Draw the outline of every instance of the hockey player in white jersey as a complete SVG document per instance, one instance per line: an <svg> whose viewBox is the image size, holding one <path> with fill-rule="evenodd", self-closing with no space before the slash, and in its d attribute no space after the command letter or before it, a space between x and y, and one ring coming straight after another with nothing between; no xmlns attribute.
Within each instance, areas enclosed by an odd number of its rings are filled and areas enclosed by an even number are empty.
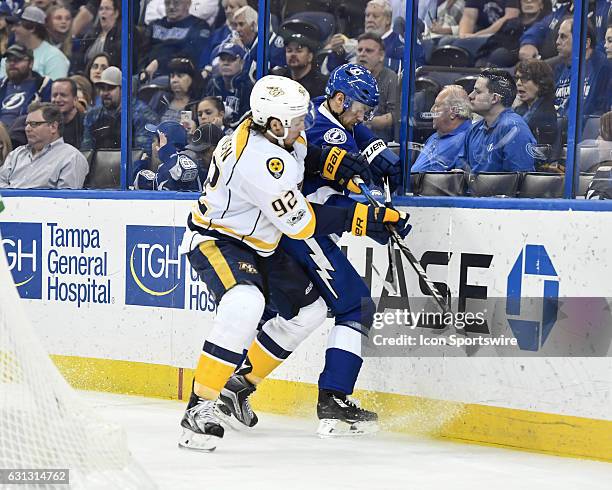
<svg viewBox="0 0 612 490"><path fill-rule="evenodd" d="M245 378L255 386L286 359L305 337L326 319L327 308L318 291L295 261L276 247L283 234L298 239L349 231L358 236L368 236L378 240L389 239L386 225L391 224L400 229L407 227L407 216L393 209L379 209L359 203L350 208L310 204L299 190L305 171L320 170L333 159L336 170L334 178L348 186L348 178L357 172L360 163L345 152L338 163L338 154L306 146L304 120L312 106L307 92L299 83L283 77L266 76L254 85L250 100L252 115L241 124L234 134L221 140L213 156L205 188L189 218L182 246L192 265L218 301L217 313L202 350L195 373L192 393L181 424L183 432L178 446L208 451L213 450L225 433L214 407L220 392L248 350L249 371ZM278 314L269 319L255 336L266 303Z"/></svg>

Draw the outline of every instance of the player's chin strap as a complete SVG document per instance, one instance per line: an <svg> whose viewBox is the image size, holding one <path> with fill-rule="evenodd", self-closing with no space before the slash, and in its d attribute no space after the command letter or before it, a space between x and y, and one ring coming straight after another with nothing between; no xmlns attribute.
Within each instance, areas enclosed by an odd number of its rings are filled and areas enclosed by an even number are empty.
<svg viewBox="0 0 612 490"><path fill-rule="evenodd" d="M266 134L267 134L276 140L281 148L285 148L284 140L288 137L289 128L285 127L284 128L284 133L282 137L278 136L271 131L271 129L267 129Z"/></svg>

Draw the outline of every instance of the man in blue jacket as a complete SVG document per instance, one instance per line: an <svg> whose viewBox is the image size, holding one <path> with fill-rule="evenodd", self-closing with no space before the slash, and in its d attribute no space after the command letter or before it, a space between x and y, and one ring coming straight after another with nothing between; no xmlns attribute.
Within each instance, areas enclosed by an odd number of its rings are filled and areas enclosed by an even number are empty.
<svg viewBox="0 0 612 490"><path fill-rule="evenodd" d="M487 172L519 172L534 171L534 147L536 141L530 129L521 116L515 113L511 108L517 92L516 84L512 76L504 70L488 69L481 73L475 84L474 90L469 94L472 111L482 116L482 120L473 125L467 134L461 158L466 169L474 173Z"/></svg>

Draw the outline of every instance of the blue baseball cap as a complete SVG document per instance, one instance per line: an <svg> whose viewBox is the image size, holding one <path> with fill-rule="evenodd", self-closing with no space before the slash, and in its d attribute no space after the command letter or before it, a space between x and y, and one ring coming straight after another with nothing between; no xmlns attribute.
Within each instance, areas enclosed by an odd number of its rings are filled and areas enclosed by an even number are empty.
<svg viewBox="0 0 612 490"><path fill-rule="evenodd" d="M187 132L184 127L175 121L165 121L158 125L150 124L151 123L145 125L145 130L157 134L158 131L163 133L166 137L169 143L180 149L184 149L187 144Z"/></svg>
<svg viewBox="0 0 612 490"><path fill-rule="evenodd" d="M4 1L0 1L0 16L11 16L13 12L12 11L8 4Z"/></svg>
<svg viewBox="0 0 612 490"><path fill-rule="evenodd" d="M212 55L212 59L216 58L222 54L229 54L235 57L241 58L245 56L246 52L240 45L231 42L227 42L220 45L214 49Z"/></svg>

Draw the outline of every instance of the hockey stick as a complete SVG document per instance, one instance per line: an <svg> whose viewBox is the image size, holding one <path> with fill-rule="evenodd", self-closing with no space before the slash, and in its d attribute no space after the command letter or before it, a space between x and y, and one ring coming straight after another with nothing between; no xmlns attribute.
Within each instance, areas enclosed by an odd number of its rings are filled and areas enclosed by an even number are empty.
<svg viewBox="0 0 612 490"><path fill-rule="evenodd" d="M392 241L389 241L387 245L387 250L389 263L391 271L391 277L389 283L393 289L397 290L399 280L399 276L397 270L397 263L394 246ZM391 192L388 177L386 176L383 180L384 189L385 197L385 207L391 207L392 203ZM396 282L396 276L398 280Z"/></svg>
<svg viewBox="0 0 612 490"><path fill-rule="evenodd" d="M419 277L424 283L427 290L431 295L439 306L443 313L447 313L451 311L449 304L439 291L431 279L429 279L425 271L412 252L392 225L386 225L392 240L399 248ZM363 180L355 176L353 180L358 187L362 190L363 194L367 198L371 205L381 208L385 207L373 197L370 190Z"/></svg>

